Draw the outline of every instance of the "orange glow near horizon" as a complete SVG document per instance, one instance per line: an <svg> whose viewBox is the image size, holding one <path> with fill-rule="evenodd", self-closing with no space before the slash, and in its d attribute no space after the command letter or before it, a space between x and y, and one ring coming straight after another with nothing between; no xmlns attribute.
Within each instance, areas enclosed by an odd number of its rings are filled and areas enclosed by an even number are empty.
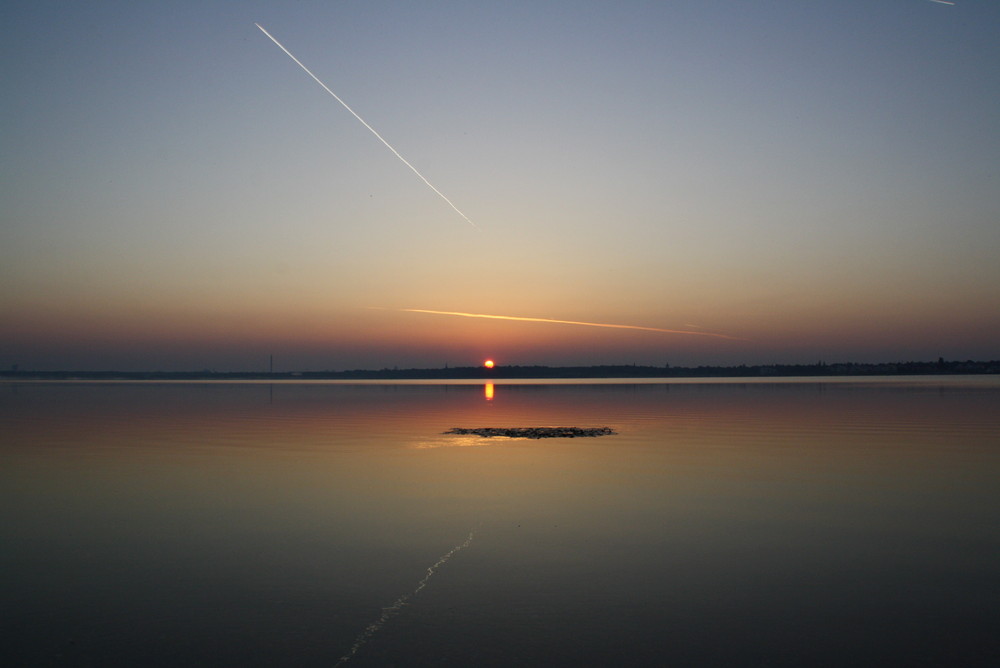
<svg viewBox="0 0 1000 668"><path fill-rule="evenodd" d="M484 367L488 369L490 369L494 368L495 364L493 360L491 359L487 359L484 363Z"/></svg>

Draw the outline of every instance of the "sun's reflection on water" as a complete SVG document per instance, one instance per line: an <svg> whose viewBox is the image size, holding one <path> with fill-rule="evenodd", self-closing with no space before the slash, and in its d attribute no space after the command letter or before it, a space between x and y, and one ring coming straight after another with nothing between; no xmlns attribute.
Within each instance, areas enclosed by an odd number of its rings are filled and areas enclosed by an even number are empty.
<svg viewBox="0 0 1000 668"><path fill-rule="evenodd" d="M467 435L465 436L454 436L442 437L435 439L428 439L413 443L409 447L415 449L430 449L441 448L464 447L475 447L479 446L490 445L490 439L486 439L476 435Z"/></svg>

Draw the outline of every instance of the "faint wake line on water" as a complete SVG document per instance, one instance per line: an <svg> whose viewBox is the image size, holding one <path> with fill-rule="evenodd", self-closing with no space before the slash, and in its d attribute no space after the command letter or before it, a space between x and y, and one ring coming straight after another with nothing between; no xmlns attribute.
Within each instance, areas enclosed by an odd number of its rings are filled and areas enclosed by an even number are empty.
<svg viewBox="0 0 1000 668"><path fill-rule="evenodd" d="M414 596L422 590L439 567L445 563L457 552L469 546L473 539L476 530L472 530L465 541L459 544L442 556L431 566L426 569L426 575L418 583L415 589L411 592L402 596L389 606L382 608L382 613L378 619L366 627L364 631L360 634L348 652L344 655L334 664L334 668L347 662L367 643L369 639L383 627L387 621L398 614L410 598Z"/></svg>

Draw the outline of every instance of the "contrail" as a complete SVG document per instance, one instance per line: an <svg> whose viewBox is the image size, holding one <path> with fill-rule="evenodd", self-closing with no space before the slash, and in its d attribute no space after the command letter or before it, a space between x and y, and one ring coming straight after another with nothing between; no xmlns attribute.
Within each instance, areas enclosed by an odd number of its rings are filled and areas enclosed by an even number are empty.
<svg viewBox="0 0 1000 668"><path fill-rule="evenodd" d="M956 4L957 3L946 0L930 0L930 1L941 4L952 5L952 6Z"/></svg>
<svg viewBox="0 0 1000 668"><path fill-rule="evenodd" d="M442 556L431 566L426 569L426 575L418 583L415 589L411 593L405 594L398 599L391 605L382 609L380 617L365 628L347 653L338 660L334 667L340 666L350 660L372 636L380 630L386 622L399 613L410 598L420 592L426 585L435 572L457 552L470 546L476 531L471 531L465 541L459 544Z"/></svg>
<svg viewBox="0 0 1000 668"><path fill-rule="evenodd" d="M396 309L405 312L444 315L464 317L547 323L622 329L639 330L670 334L702 336L745 341L749 339L722 334L699 331L667 329L630 325L552 319L527 317L441 311L420 309ZM378 307L367 307L369 308L383 310Z"/></svg>
<svg viewBox="0 0 1000 668"><path fill-rule="evenodd" d="M363 119L300 61L266 30L259 23L254 24L311 77L370 131L400 160L416 174L426 185L445 201L448 205L471 225L478 229L477 225L467 216L447 197L432 184L370 125Z"/></svg>

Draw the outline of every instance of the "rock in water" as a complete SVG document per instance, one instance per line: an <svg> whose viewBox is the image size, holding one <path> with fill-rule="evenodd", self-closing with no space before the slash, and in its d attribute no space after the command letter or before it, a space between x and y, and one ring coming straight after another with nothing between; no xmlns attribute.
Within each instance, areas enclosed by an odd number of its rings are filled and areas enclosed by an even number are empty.
<svg viewBox="0 0 1000 668"><path fill-rule="evenodd" d="M500 428L490 427L488 428L453 428L443 433L446 434L459 434L464 435L473 434L488 438L495 436L501 436L513 438L559 438L592 437L617 434L610 427L603 427L583 428L577 427L535 427L513 428Z"/></svg>

